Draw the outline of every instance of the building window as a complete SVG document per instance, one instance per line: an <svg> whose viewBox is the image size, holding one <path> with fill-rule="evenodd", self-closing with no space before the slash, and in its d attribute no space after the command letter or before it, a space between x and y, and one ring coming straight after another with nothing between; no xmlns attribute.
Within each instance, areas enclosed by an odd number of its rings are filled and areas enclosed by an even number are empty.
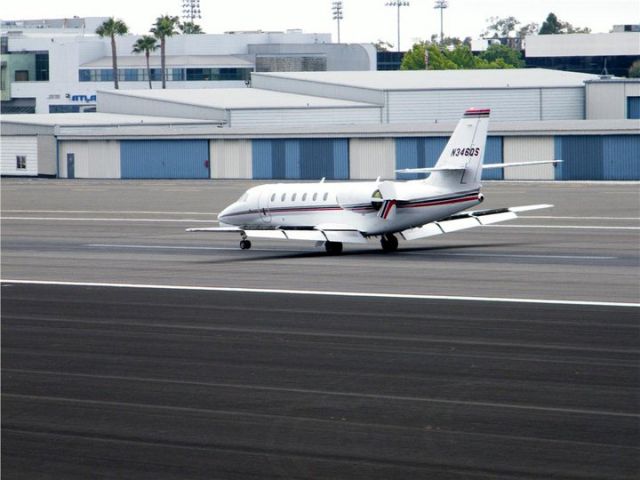
<svg viewBox="0 0 640 480"><path fill-rule="evenodd" d="M19 169L26 169L26 156L16 156L16 168Z"/></svg>
<svg viewBox="0 0 640 480"><path fill-rule="evenodd" d="M27 70L16 70L15 73L15 80L16 82L23 81L29 81L29 71Z"/></svg>
<svg viewBox="0 0 640 480"><path fill-rule="evenodd" d="M46 53L36 53L35 58L35 65L36 71L35 73L36 77L36 81L49 81L49 56L48 52Z"/></svg>

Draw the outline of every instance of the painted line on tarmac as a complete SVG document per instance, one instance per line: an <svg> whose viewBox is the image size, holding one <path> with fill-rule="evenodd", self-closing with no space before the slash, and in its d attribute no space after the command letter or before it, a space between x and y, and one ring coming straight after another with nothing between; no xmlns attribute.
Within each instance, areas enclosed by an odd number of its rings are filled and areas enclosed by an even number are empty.
<svg viewBox="0 0 640 480"><path fill-rule="evenodd" d="M0 220L37 221L69 221L92 222L139 222L154 223L159 222L182 223L218 223L218 220L188 219L161 219L139 218L90 218L68 217L10 217L2 216Z"/></svg>
<svg viewBox="0 0 640 480"><path fill-rule="evenodd" d="M574 259L597 260L605 260L616 259L619 257L609 256L589 256L567 255L542 255L520 254L494 254L472 253L439 253L435 254L428 254L426 255L441 256L452 256L475 257L487 257L510 258L525 258L548 259ZM425 255L425 253L413 252L404 252L402 253Z"/></svg>
<svg viewBox="0 0 640 480"><path fill-rule="evenodd" d="M485 225L484 228L528 228L551 229L574 229L597 230L640 230L640 227L630 226L581 226L559 225Z"/></svg>
<svg viewBox="0 0 640 480"><path fill-rule="evenodd" d="M205 250L228 251L233 251L240 252L241 250L237 247L234 248L230 247L213 247L191 246L176 246L154 245L137 245L115 244L88 244L84 246L95 248L111 248L134 249L162 249L185 250ZM270 252L281 252L288 251L290 250L278 249L260 249L252 248L251 251Z"/></svg>
<svg viewBox="0 0 640 480"><path fill-rule="evenodd" d="M305 290L227 287L171 285L147 284L115 283L56 281L33 280L0 279L0 283L9 284L43 285L116 288L197 291L279 294L294 295L328 296L362 298L380 298L426 300L447 300L477 302L515 303L534 304L564 305L587 306L624 307L640 308L640 303L609 302L599 301L584 301L540 299L493 297L415 294L378 293L366 292L348 292Z"/></svg>
<svg viewBox="0 0 640 480"><path fill-rule="evenodd" d="M208 215L213 216L217 215L217 212L196 212L174 211L141 211L133 210L135 211L125 210L2 210L6 213L46 213L69 214L80 214L84 213L93 214L154 214L177 215Z"/></svg>
<svg viewBox="0 0 640 480"><path fill-rule="evenodd" d="M621 221L625 220L640 221L640 217L608 217L586 216L550 216L528 215L521 215L517 218L526 219L566 219L589 220L602 220Z"/></svg>

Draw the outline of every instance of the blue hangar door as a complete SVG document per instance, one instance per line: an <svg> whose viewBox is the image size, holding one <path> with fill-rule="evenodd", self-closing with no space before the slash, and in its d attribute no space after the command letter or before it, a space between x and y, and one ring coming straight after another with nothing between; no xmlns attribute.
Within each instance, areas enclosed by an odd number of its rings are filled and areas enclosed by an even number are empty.
<svg viewBox="0 0 640 480"><path fill-rule="evenodd" d="M120 144L121 152L121 178L126 179L204 179L210 177L209 170L210 162L208 140L122 140Z"/></svg>

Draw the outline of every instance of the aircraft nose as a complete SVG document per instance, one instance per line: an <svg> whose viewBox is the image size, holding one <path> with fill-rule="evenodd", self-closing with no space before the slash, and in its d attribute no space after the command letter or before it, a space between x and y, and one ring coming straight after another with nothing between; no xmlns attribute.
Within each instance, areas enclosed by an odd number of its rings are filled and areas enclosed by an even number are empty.
<svg viewBox="0 0 640 480"><path fill-rule="evenodd" d="M219 223L232 224L233 224L233 213L236 211L235 204L233 204L226 207L220 212L218 214L218 219Z"/></svg>

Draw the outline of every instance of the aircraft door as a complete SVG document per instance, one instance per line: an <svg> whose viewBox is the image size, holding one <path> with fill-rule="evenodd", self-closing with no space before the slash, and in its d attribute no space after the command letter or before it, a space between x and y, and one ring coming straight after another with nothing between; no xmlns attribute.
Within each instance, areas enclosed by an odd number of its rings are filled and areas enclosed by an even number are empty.
<svg viewBox="0 0 640 480"><path fill-rule="evenodd" d="M260 216L261 220L265 223L271 223L271 214L270 210L271 204L271 197L274 193L267 191L265 191L260 194L259 201Z"/></svg>

